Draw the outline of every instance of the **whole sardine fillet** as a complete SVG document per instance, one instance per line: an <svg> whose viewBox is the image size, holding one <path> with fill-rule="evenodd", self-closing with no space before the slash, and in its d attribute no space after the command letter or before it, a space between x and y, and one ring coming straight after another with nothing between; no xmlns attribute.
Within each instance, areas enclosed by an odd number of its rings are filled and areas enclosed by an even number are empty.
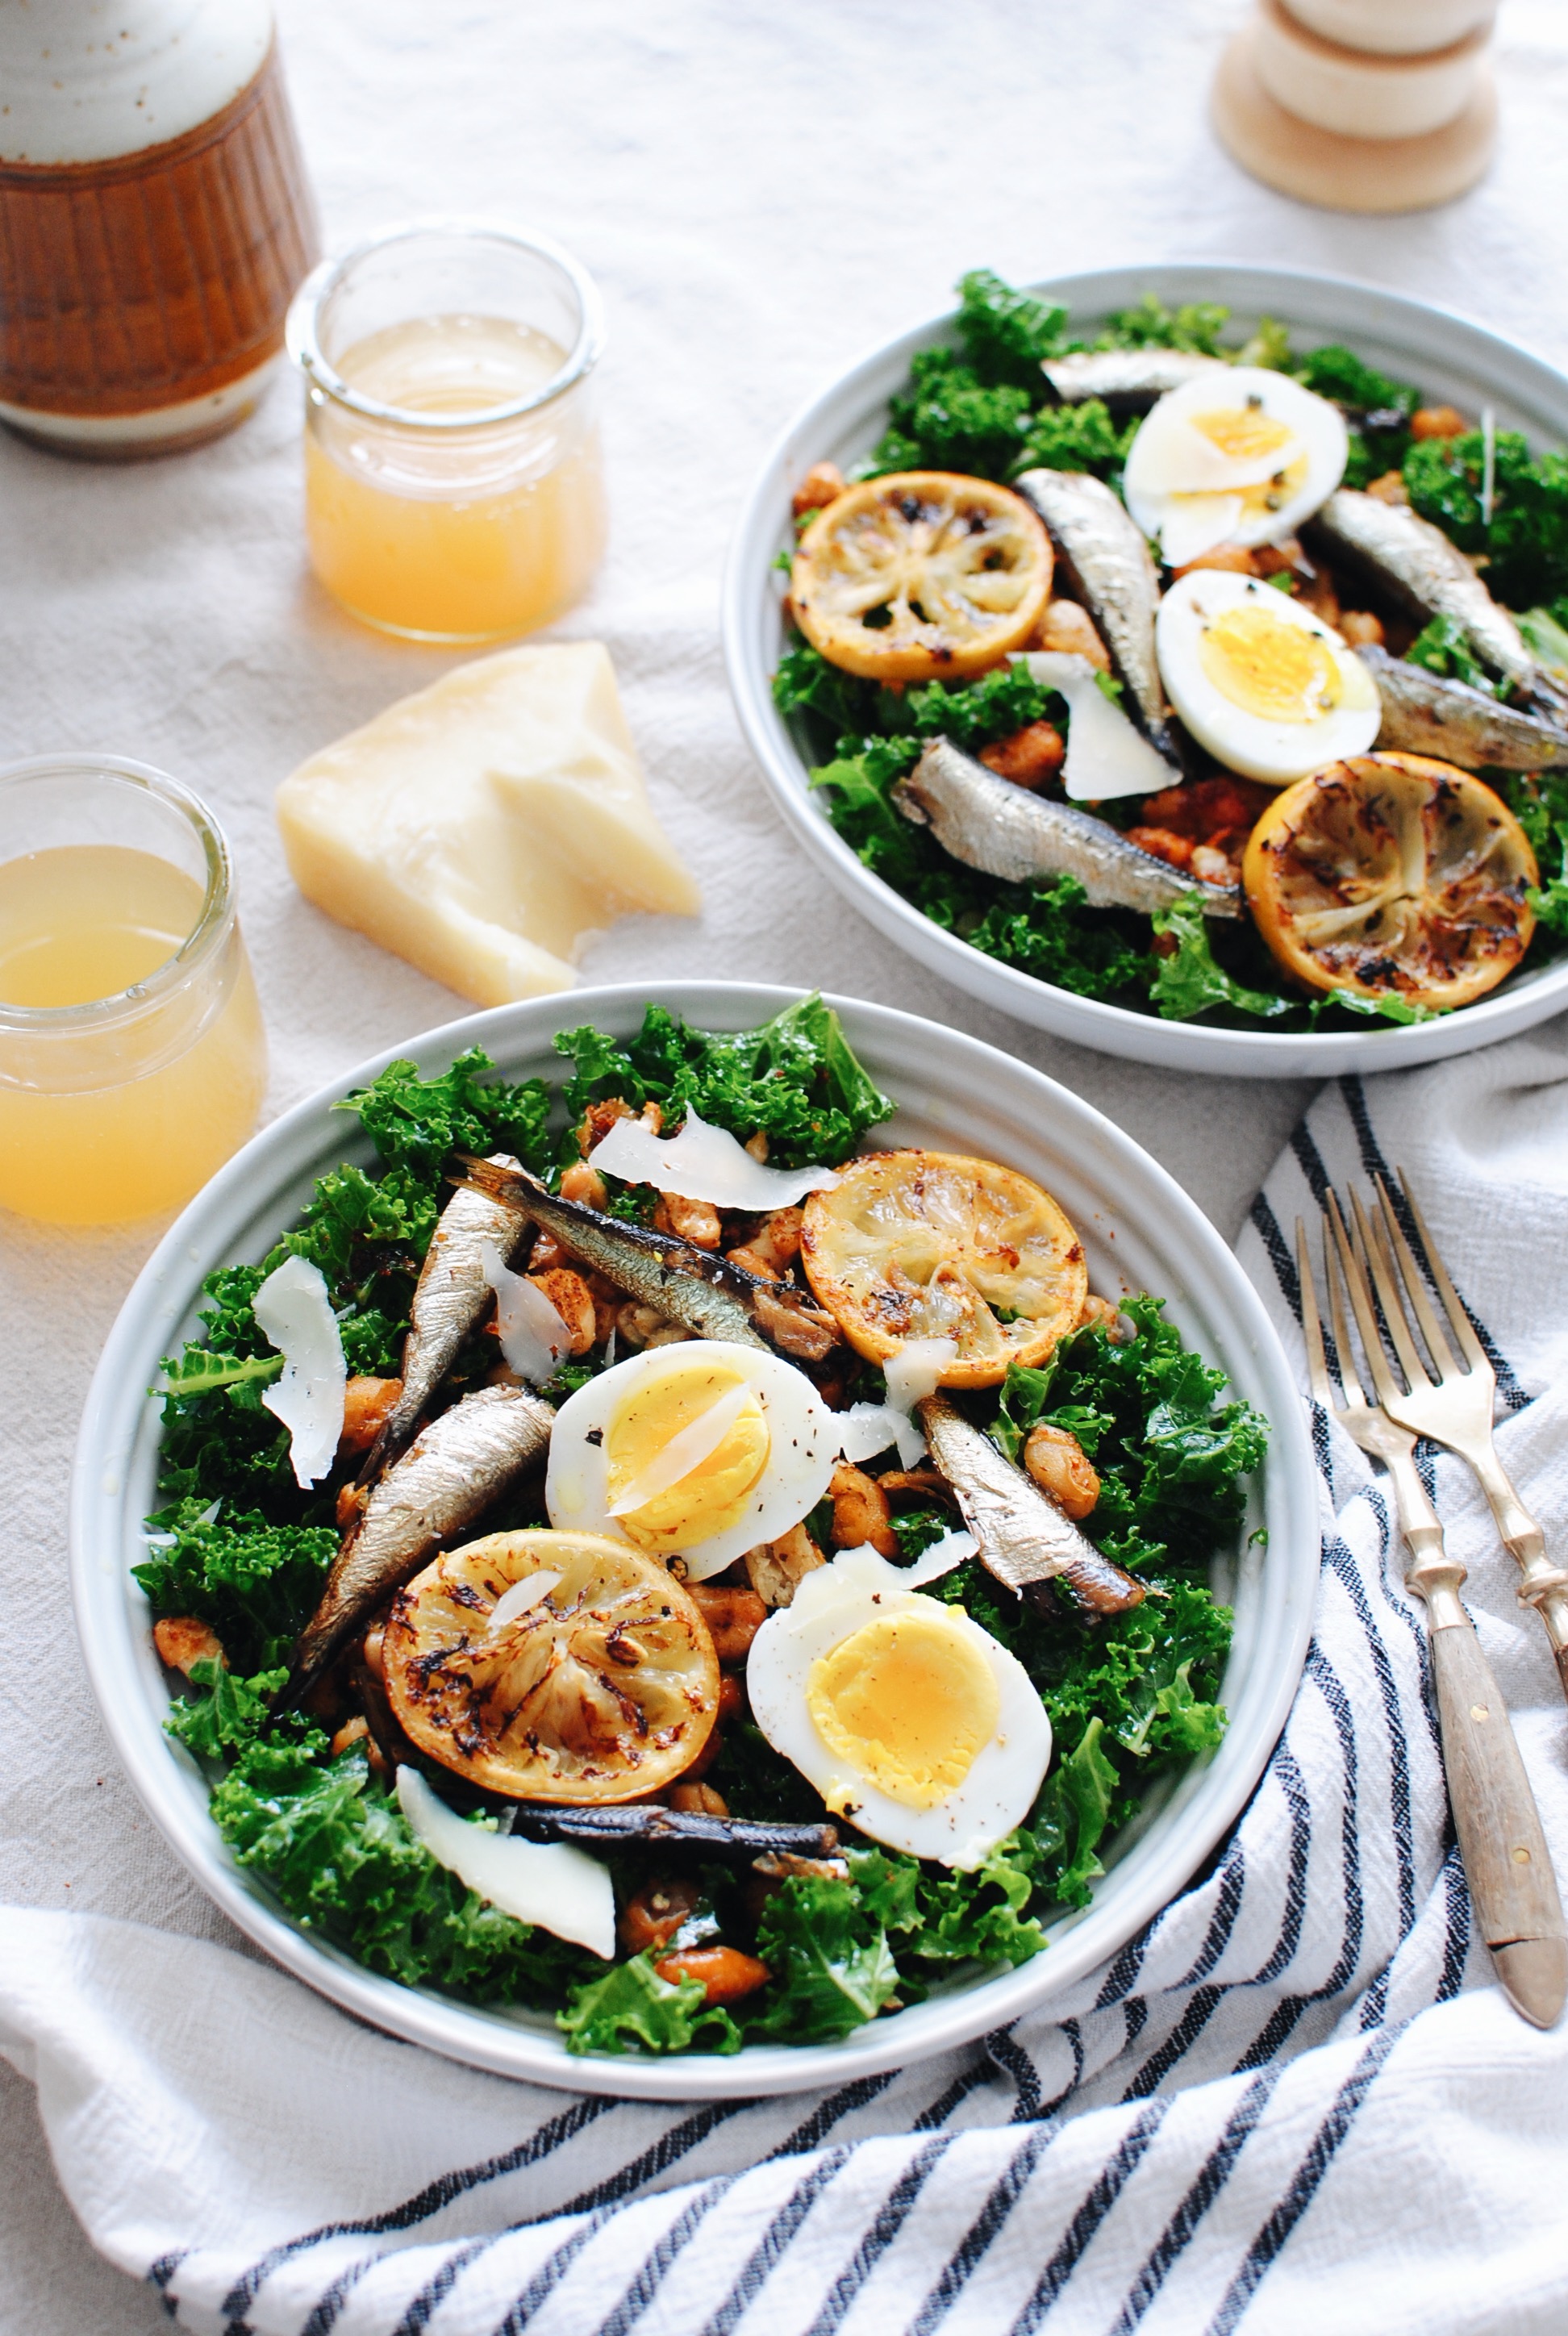
<svg viewBox="0 0 1568 2336"><path fill-rule="evenodd" d="M1156 347L1077 352L1044 362L1042 369L1050 387L1060 401L1072 404L1096 397L1116 408L1147 405L1206 372L1227 370L1223 361L1199 354Z"/></svg>
<svg viewBox="0 0 1568 2336"><path fill-rule="evenodd" d="M980 1559L996 1578L1018 1593L1047 1581L1057 1582L1083 1610L1100 1616L1125 1611L1144 1601L1145 1587L1105 1558L1086 1534L1054 1504L1026 1473L1012 1463L941 1394L922 1398L915 1407L935 1464L952 1488L969 1528L979 1541Z"/></svg>
<svg viewBox="0 0 1568 2336"><path fill-rule="evenodd" d="M295 1703L352 1634L443 1543L448 1543L547 1450L555 1415L553 1406L525 1390L496 1386L470 1394L430 1423L372 1488L364 1510L346 1536L315 1612L300 1636L280 1708Z"/></svg>
<svg viewBox="0 0 1568 2336"><path fill-rule="evenodd" d="M1387 591L1424 619L1445 614L1461 628L1481 663L1522 688L1534 688L1543 678L1509 613L1498 605L1464 556L1442 531L1406 505L1386 502L1363 492L1340 488L1329 498L1313 522L1335 554L1350 559Z"/></svg>
<svg viewBox="0 0 1568 2336"><path fill-rule="evenodd" d="M361 1482L373 1481L410 1439L433 1397L493 1294L485 1271L485 1251L495 1247L509 1265L528 1227L528 1216L508 1203L467 1189L454 1192L443 1211L414 1291L403 1361L403 1390L359 1472ZM489 1164L511 1171L520 1165L511 1155L497 1153Z"/></svg>
<svg viewBox="0 0 1568 2336"><path fill-rule="evenodd" d="M448 1172L466 1186L522 1211L580 1259L634 1298L700 1338L765 1348L771 1345L804 1359L821 1360L839 1341L835 1324L799 1293L751 1273L672 1234L616 1218L557 1195L522 1167L499 1168L492 1163L460 1154Z"/></svg>
<svg viewBox="0 0 1568 2336"><path fill-rule="evenodd" d="M1155 653L1155 621L1160 598L1157 572L1145 539L1119 500L1105 483L1091 474L1037 469L1024 472L1014 484L1044 521L1068 578L1093 618L1132 701L1134 715L1155 748L1181 773Z"/></svg>
<svg viewBox="0 0 1568 2336"><path fill-rule="evenodd" d="M1568 767L1568 732L1502 703L1480 690L1394 657L1377 646L1365 646L1357 652L1374 674L1384 715L1377 743L1379 748L1432 756L1473 771L1488 767L1533 772Z"/></svg>
<svg viewBox="0 0 1568 2336"><path fill-rule="evenodd" d="M950 856L1006 881L1026 882L1051 875L1070 874L1083 885L1089 904L1152 912L1194 893L1202 898L1205 916L1234 919L1242 913L1239 890L1206 883L1135 845L1108 822L1066 803L1046 798L1000 777L942 737L930 743L917 764L891 790L891 801L914 823L927 825Z"/></svg>

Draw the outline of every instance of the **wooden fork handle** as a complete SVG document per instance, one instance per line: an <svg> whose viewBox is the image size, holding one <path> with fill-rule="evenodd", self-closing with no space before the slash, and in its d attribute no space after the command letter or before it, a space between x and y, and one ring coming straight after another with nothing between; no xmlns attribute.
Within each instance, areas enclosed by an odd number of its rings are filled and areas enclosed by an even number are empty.
<svg viewBox="0 0 1568 2336"><path fill-rule="evenodd" d="M1432 1630L1430 1642L1450 1800L1465 1869L1481 1933L1496 1960L1500 1977L1516 2008L1535 2024L1546 2028L1556 2020L1568 1995L1568 1932L1540 1817L1506 1709L1472 1624L1467 1620Z"/></svg>

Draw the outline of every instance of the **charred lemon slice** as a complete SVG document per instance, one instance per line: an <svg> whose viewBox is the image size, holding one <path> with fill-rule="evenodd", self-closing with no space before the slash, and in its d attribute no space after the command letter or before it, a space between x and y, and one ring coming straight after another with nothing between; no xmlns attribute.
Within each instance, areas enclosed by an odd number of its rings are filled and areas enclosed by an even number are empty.
<svg viewBox="0 0 1568 2336"><path fill-rule="evenodd" d="M610 1803L644 1798L674 1781L697 1756L713 1728L720 1689L711 1634L688 1593L658 1560L599 1536L543 1530L496 1533L444 1554L414 1578L394 1602L382 1643L385 1682L396 1718L418 1748L480 1787L513 1797L573 1803Z"/></svg>
<svg viewBox="0 0 1568 2336"><path fill-rule="evenodd" d="M1038 1365L1077 1323L1088 1285L1084 1253L1073 1226L1050 1195L1023 1175L988 1161L928 1151L909 1150L864 1155L847 1163L835 1187L811 1194L803 1212L802 1255L810 1287L855 1349L869 1360L886 1365L911 1339L953 1338L959 1351L940 1382L953 1388L997 1384L1012 1363Z"/></svg>
<svg viewBox="0 0 1568 2336"><path fill-rule="evenodd" d="M862 482L826 506L810 525L794 557L789 594L797 623L824 657L854 674L883 682L911 682L978 674L1025 642L1034 629L1049 595L1054 563L1050 540L1037 516L1019 496L984 480L939 472L909 472Z"/></svg>
<svg viewBox="0 0 1568 2336"><path fill-rule="evenodd" d="M1246 844L1242 878L1253 919L1281 966L1313 989L1401 998L1436 1010L1462 1007L1493 988L1519 963L1534 932L1534 918L1525 894L1539 881L1536 860L1520 823L1495 793L1475 776L1442 762L1403 754L1374 753L1339 762L1284 790L1263 813Z"/></svg>

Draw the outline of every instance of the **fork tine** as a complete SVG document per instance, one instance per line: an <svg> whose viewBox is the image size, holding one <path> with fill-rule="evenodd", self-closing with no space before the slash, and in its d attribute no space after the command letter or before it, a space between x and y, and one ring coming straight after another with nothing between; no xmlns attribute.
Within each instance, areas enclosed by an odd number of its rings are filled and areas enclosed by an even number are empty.
<svg viewBox="0 0 1568 2336"><path fill-rule="evenodd" d="M1398 1220L1385 1179L1379 1174L1373 1179L1378 1198L1380 1222L1378 1226L1381 1246L1390 1251L1414 1311L1427 1348L1440 1378L1446 1379L1459 1376L1459 1367L1428 1299L1422 1276Z"/></svg>
<svg viewBox="0 0 1568 2336"><path fill-rule="evenodd" d="M1315 1400L1325 1412L1335 1409L1328 1369L1306 1230L1300 1216L1296 1222L1296 1242L1302 1326L1310 1388ZM1340 1361L1343 1369L1343 1348L1339 1348Z"/></svg>
<svg viewBox="0 0 1568 2336"><path fill-rule="evenodd" d="M1473 1368L1490 1371L1491 1365L1455 1287L1438 1254L1402 1166L1397 1173L1420 1241L1426 1266L1440 1296L1460 1349Z"/></svg>
<svg viewBox="0 0 1568 2336"><path fill-rule="evenodd" d="M1402 1391L1395 1385L1382 1342L1367 1278L1352 1248L1336 1197L1331 1191L1325 1196L1339 1261L1378 1401L1398 1400Z"/></svg>
<svg viewBox="0 0 1568 2336"><path fill-rule="evenodd" d="M1397 1274L1385 1245L1379 1242L1358 1193L1353 1190L1350 1196L1362 1258L1375 1286L1384 1323L1405 1375L1407 1387L1414 1393L1433 1384L1417 1350L1402 1303Z"/></svg>
<svg viewBox="0 0 1568 2336"><path fill-rule="evenodd" d="M1325 1273L1333 1333L1340 1367L1340 1376L1348 1406L1358 1406L1365 1402L1354 1366L1354 1346L1346 1315L1342 1280L1333 1249L1325 1231L1324 1251Z"/></svg>

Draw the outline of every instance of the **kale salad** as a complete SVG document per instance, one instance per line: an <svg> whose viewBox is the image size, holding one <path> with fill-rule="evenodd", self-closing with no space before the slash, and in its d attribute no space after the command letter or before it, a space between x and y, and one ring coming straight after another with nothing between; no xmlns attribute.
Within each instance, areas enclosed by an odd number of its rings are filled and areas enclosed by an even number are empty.
<svg viewBox="0 0 1568 2336"><path fill-rule="evenodd" d="M1061 989L1172 1019L1298 1031L1367 1017L1408 1023L1453 1010L1561 952L1568 932L1568 458L1383 374L1345 346L1295 351L1287 326L1266 319L1244 340L1223 307L1144 300L1086 336L1064 309L980 270L964 277L951 339L917 353L879 443L849 474L819 462L797 484L794 548L780 552L791 633L773 685L828 819L869 870L969 947Z"/></svg>
<svg viewBox="0 0 1568 2336"><path fill-rule="evenodd" d="M1017 1171L968 1153L866 1147L892 1111L815 997L745 1034L698 1031L655 1004L625 1044L590 1027L560 1034L560 1078L509 1084L474 1047L433 1078L400 1061L345 1101L376 1156L328 1173L268 1258L208 1276L200 1337L165 1365L158 1506L137 1572L174 1692L168 1728L204 1771L223 1841L297 1924L391 1981L474 2003L550 2013L572 2052L661 2054L840 2039L880 2015L1038 1954L1053 1921L1086 1903L1114 1842L1172 1777L1220 1744L1230 1616L1210 1588L1215 1557L1234 1547L1267 1426L1178 1335L1157 1296L1091 1294L1077 1235L1051 1196Z"/></svg>

